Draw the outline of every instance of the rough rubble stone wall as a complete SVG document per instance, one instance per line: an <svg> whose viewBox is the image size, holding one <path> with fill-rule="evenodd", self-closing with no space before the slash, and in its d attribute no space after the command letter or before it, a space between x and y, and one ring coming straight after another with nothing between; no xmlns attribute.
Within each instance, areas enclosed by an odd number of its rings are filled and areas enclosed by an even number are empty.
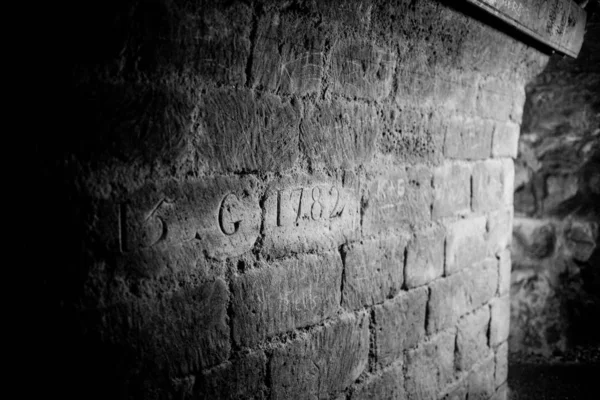
<svg viewBox="0 0 600 400"><path fill-rule="evenodd" d="M591 2L587 9L588 19L584 43L579 57L575 60L553 56L544 71L527 86L527 99L525 104L519 156L516 163L515 222L514 226L511 340L511 351L533 352L548 356L561 353L579 345L598 344L600 332L589 322L600 318L600 87L600 7L597 2Z"/></svg>
<svg viewBox="0 0 600 400"><path fill-rule="evenodd" d="M65 121L74 134L41 138L39 161L44 168L42 189L57 194L48 200L44 223L64 226L67 233L43 243L41 258L59 261L45 275L48 297L43 304L53 348L70 367L56 371L63 389L86 386L85 397L155 399L367 399L485 399L505 396L508 326L513 167L527 81L543 68L547 56L437 1L332 1L240 2L158 0L97 6L83 2L69 25L74 32L73 104Z"/></svg>

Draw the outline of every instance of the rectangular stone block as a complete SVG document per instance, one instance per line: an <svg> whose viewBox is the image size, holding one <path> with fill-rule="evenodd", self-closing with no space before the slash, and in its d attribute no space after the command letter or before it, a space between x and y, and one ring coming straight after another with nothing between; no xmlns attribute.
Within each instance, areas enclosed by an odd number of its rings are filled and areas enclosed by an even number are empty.
<svg viewBox="0 0 600 400"><path fill-rule="evenodd" d="M493 119L499 121L509 121L513 109L514 95L512 94L515 90L514 85L510 84L499 78L486 78L480 82L480 85L476 109L478 115L483 118Z"/></svg>
<svg viewBox="0 0 600 400"><path fill-rule="evenodd" d="M408 351L406 355L406 369L405 386L407 398L418 400L437 400L439 395L452 380L454 376L454 361L455 331L450 331L441 333L420 344L418 348Z"/></svg>
<svg viewBox="0 0 600 400"><path fill-rule="evenodd" d="M469 164L457 162L447 162L434 170L433 183L434 188L433 209L433 218L441 218L469 212L471 204L471 168Z"/></svg>
<svg viewBox="0 0 600 400"><path fill-rule="evenodd" d="M177 45L170 43L164 47L169 50L168 56L173 63L179 63L179 59L198 68L198 72L205 81L210 81L216 84L243 85L247 79L245 70L251 50L250 34L252 26L252 10L249 5L238 3L226 8L203 3L201 15L196 8L200 5L189 3L178 9L178 15L184 18L173 32L178 38ZM190 57L191 52L199 56Z"/></svg>
<svg viewBox="0 0 600 400"><path fill-rule="evenodd" d="M494 376L495 366L494 357L492 356L475 366L469 376L469 389L468 400L488 400L495 392L495 383Z"/></svg>
<svg viewBox="0 0 600 400"><path fill-rule="evenodd" d="M431 226L416 233L414 237L409 243L407 249L407 257L405 269L405 283L408 288L412 288L424 285L443 275L444 271L444 262L445 230L438 226Z"/></svg>
<svg viewBox="0 0 600 400"><path fill-rule="evenodd" d="M510 244L512 240L512 228L513 212L512 207L505 207L496 211L490 212L488 216L487 227L488 254L497 256L505 250Z"/></svg>
<svg viewBox="0 0 600 400"><path fill-rule="evenodd" d="M451 112L457 112L468 115L472 115L475 107L475 101L477 97L478 83L479 76L472 72L466 73L453 70L442 69L435 73L435 101L441 107Z"/></svg>
<svg viewBox="0 0 600 400"><path fill-rule="evenodd" d="M419 288L401 294L395 298L373 308L374 316L374 332L375 354L377 362L381 365L388 365L400 358L405 350L416 346L425 335L425 322L428 293L428 288Z"/></svg>
<svg viewBox="0 0 600 400"><path fill-rule="evenodd" d="M457 369L461 371L468 371L479 360L486 358L489 354L490 350L488 346L488 331L490 320L489 307L485 306L478 309L473 313L466 316L460 320L458 325L456 346L455 359Z"/></svg>
<svg viewBox="0 0 600 400"><path fill-rule="evenodd" d="M492 149L492 157L505 157L516 158L518 151L518 143L520 132L520 124L513 122L505 122L501 123L496 123L493 134Z"/></svg>
<svg viewBox="0 0 600 400"><path fill-rule="evenodd" d="M395 107L389 105L385 106L379 116L384 124L379 131L377 146L382 155L389 161L393 163L403 162L410 164L424 163L439 164L443 158L444 134L447 122L444 116L437 113L432 113L431 108L419 101L403 101Z"/></svg>
<svg viewBox="0 0 600 400"><path fill-rule="evenodd" d="M494 124L492 121L463 116L454 116L449 120L444 143L444 155L448 158L476 160L489 158L491 153Z"/></svg>
<svg viewBox="0 0 600 400"><path fill-rule="evenodd" d="M430 214L432 193L431 183L432 175L430 169L424 166L416 166L406 169L400 168L396 170L379 173L367 183L368 189L365 199L363 222L363 231L364 235L370 235L405 229L408 225L422 225L428 222L431 218Z"/></svg>
<svg viewBox="0 0 600 400"><path fill-rule="evenodd" d="M451 385L450 389L447 390L445 395L440 399L445 400L467 400L468 388L467 382L465 380L461 380L456 383Z"/></svg>
<svg viewBox="0 0 600 400"><path fill-rule="evenodd" d="M506 159L502 159L502 188L503 186L502 200L503 204L513 205L514 191L515 174L514 163L512 159L508 159L504 158Z"/></svg>
<svg viewBox="0 0 600 400"><path fill-rule="evenodd" d="M502 252L499 257L499 277L498 279L499 283L498 288L498 294L503 295L510 293L511 277L511 271L512 267L511 260L511 255L510 250L507 249Z"/></svg>
<svg viewBox="0 0 600 400"><path fill-rule="evenodd" d="M275 14L267 13L259 18L252 58L250 81L252 87L283 94L291 94L302 95L319 92L321 85L326 55L326 30L316 28L310 23L298 23L297 14L284 12Z"/></svg>
<svg viewBox="0 0 600 400"><path fill-rule="evenodd" d="M342 244L356 239L360 231L360 197L357 186L346 180L315 176L298 175L296 176L286 176L270 184L266 192L264 226L263 252L273 257L283 257L290 253L313 251L325 251L336 249Z"/></svg>
<svg viewBox="0 0 600 400"><path fill-rule="evenodd" d="M221 259L238 256L251 250L258 237L261 223L261 212L258 196L258 180L252 177L217 177L182 183L171 181L164 184L151 184L135 192L114 206L118 213L118 223L109 234L116 236L119 244L119 258L128 269L147 274L155 274L168 268L176 270L180 268L173 264L193 261L205 252L212 258Z"/></svg>
<svg viewBox="0 0 600 400"><path fill-rule="evenodd" d="M406 238L390 236L379 239L369 240L348 246L344 246L343 253L345 264L343 283L342 304L346 308L356 310L372 304L382 303L385 299L395 295L401 290L404 279L404 254L406 243Z"/></svg>
<svg viewBox="0 0 600 400"><path fill-rule="evenodd" d="M507 382L508 376L508 343L506 342L500 345L496 350L495 361L496 365L495 374L495 384L497 388Z"/></svg>
<svg viewBox="0 0 600 400"><path fill-rule="evenodd" d="M266 382L267 370L266 366L267 360L263 352L259 351L240 355L216 367L198 374L196 380L194 387L195 398L210 399L238 399L263 398L266 388Z"/></svg>
<svg viewBox="0 0 600 400"><path fill-rule="evenodd" d="M338 99L334 99L329 102L320 102L320 104L307 104L304 111L304 115L300 127L300 146L315 168L322 167L328 169L348 168L354 165L368 163L376 152L376 143L381 124L376 108L372 105Z"/></svg>
<svg viewBox="0 0 600 400"><path fill-rule="evenodd" d="M330 393L336 393L342 391L354 382L367 366L369 347L369 319L367 313L361 313L357 315L343 315L336 321L314 330L274 350L269 367L272 388L271 393L271 399L290 399L327 398Z"/></svg>
<svg viewBox="0 0 600 400"><path fill-rule="evenodd" d="M487 244L485 240L486 230L486 218L482 216L473 218L459 220L449 225L447 229L447 235L445 247L446 258L445 275L447 276L455 273L465 268L469 268L476 263L482 261L486 258L487 248Z"/></svg>
<svg viewBox="0 0 600 400"><path fill-rule="evenodd" d="M298 100L283 100L277 96L267 94L257 95L253 90L243 89L214 88L200 97L201 101L197 104L199 118L195 125L197 130L194 134L195 139L194 144L200 156L198 162L208 165L211 170L231 172L260 171L282 171L291 168L299 157L299 126L302 116L302 106Z"/></svg>
<svg viewBox="0 0 600 400"><path fill-rule="evenodd" d="M493 396L490 400L508 400L510 399L508 385L505 383L497 389Z"/></svg>
<svg viewBox="0 0 600 400"><path fill-rule="evenodd" d="M503 297L494 299L491 303L491 314L490 337L490 346L495 347L508 340L510 324L510 303L509 296L505 296Z"/></svg>
<svg viewBox="0 0 600 400"><path fill-rule="evenodd" d="M170 371L176 376L188 375L200 370L219 364L229 358L231 352L230 333L227 317L227 308L229 297L227 285L222 279L215 279L169 293L159 298L148 299L145 295L137 300L133 300L128 304L116 304L100 312L104 326L98 328L98 334L111 341L115 340L114 345L129 349L134 353L140 355L140 361L149 368L159 371Z"/></svg>
<svg viewBox="0 0 600 400"><path fill-rule="evenodd" d="M299 255L297 259L292 259L276 262L271 266L250 270L241 275L232 277L232 308L233 312L232 325L233 338L236 344L242 346L253 346L268 337L297 328L315 324L333 315L338 311L341 295L342 260L338 252L319 255Z"/></svg>
<svg viewBox="0 0 600 400"><path fill-rule="evenodd" d="M487 258L484 262L471 268L463 270L446 278L431 283L430 288L431 292L428 307L427 333L431 334L448 327L454 326L461 316L478 308L489 301L496 293L498 281L497 260Z"/></svg>
<svg viewBox="0 0 600 400"><path fill-rule="evenodd" d="M370 377L364 382L357 386L351 393L350 400L388 399L405 399L404 381L404 377L402 359L400 361L386 368L378 374Z"/></svg>
<svg viewBox="0 0 600 400"><path fill-rule="evenodd" d="M483 212L495 210L510 203L505 203L504 192L505 190L504 185L505 181L504 176L504 166L502 161L498 160L487 160L476 164L473 168L473 194L472 203L473 211L478 212Z"/></svg>
<svg viewBox="0 0 600 400"><path fill-rule="evenodd" d="M378 101L388 96L392 88L393 75L396 67L396 54L388 48L381 47L369 40L351 39L337 41L333 50L330 71L330 78L333 83L333 92L345 97L356 98Z"/></svg>

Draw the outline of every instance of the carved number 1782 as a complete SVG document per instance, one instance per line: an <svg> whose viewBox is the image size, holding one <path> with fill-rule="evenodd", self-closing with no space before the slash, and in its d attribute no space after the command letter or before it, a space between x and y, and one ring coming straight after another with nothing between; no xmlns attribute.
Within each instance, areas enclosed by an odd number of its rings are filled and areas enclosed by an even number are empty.
<svg viewBox="0 0 600 400"><path fill-rule="evenodd" d="M304 217L309 218L315 221L326 218L331 219L341 217L344 211L345 206L341 203L340 192L335 186L331 186L329 190L316 186L311 189L300 188L287 191L283 190L277 190L277 226L284 226L284 215L289 215L292 211L295 225ZM286 207L292 207L292 210L286 210ZM329 213L326 209L330 209Z"/></svg>

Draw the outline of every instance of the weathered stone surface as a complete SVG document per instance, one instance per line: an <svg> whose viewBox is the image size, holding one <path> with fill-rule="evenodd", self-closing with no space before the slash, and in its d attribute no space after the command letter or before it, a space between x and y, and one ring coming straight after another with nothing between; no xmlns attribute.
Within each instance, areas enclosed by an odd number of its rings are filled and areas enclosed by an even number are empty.
<svg viewBox="0 0 600 400"><path fill-rule="evenodd" d="M246 71L246 66L251 50L250 34L252 22L252 11L248 5L240 3L233 3L224 6L203 4L195 2L190 2L179 5L179 14L182 18L179 25L176 50L170 49L169 56L173 57L174 53L190 64L197 62L197 68L204 79L224 84L241 85L247 80ZM190 55L194 52L202 57L198 59ZM197 49L192 48L198 45Z"/></svg>
<svg viewBox="0 0 600 400"><path fill-rule="evenodd" d="M495 347L509 339L508 338L510 325L510 301L508 296L503 296L505 297L494 299L491 303L491 312L490 335L490 346Z"/></svg>
<svg viewBox="0 0 600 400"><path fill-rule="evenodd" d="M508 343L506 342L500 345L496 350L495 363L496 363L495 372L495 385L497 389L499 387L507 381L508 375Z"/></svg>
<svg viewBox="0 0 600 400"><path fill-rule="evenodd" d="M458 370L467 371L478 361L489 355L490 350L488 346L488 331L490 320L490 312L488 307L485 306L478 309L472 314L466 316L459 321L457 333L455 359L455 363Z"/></svg>
<svg viewBox="0 0 600 400"><path fill-rule="evenodd" d="M165 293L161 299L144 299L145 295L138 293L141 298L134 297L122 299L122 303L112 305L105 309L82 314L82 321L98 316L102 322L95 328L106 349L112 346L129 349L125 357L132 357L128 362L133 366L160 373L178 376L189 374L225 361L230 355L230 336L227 318L228 291L226 283L221 278L181 289L172 293ZM109 290L115 291L119 288L113 287Z"/></svg>
<svg viewBox="0 0 600 400"><path fill-rule="evenodd" d="M471 167L467 164L456 162L448 162L434 170L433 184L434 188L433 211L433 218L440 218L469 212L471 203Z"/></svg>
<svg viewBox="0 0 600 400"><path fill-rule="evenodd" d="M343 252L345 263L342 298L342 306L351 309L359 309L369 305L380 303L386 299L395 296L402 288L404 277L404 256L406 239L401 237L385 237L385 238L370 240L344 247Z"/></svg>
<svg viewBox="0 0 600 400"><path fill-rule="evenodd" d="M431 226L416 233L414 238L409 243L407 249L407 257L405 269L405 283L408 288L412 288L424 285L444 274L444 254L445 230L438 226Z"/></svg>
<svg viewBox="0 0 600 400"><path fill-rule="evenodd" d="M201 161L209 166L212 170L238 172L257 171L284 171L292 167L299 155L298 146L299 131L298 127L302 113L302 106L298 100L281 100L279 97L267 94L261 94L245 89L232 89L221 88L209 90L198 105L200 118L195 125L197 138L196 147L201 157Z"/></svg>
<svg viewBox="0 0 600 400"><path fill-rule="evenodd" d="M407 169L399 168L393 171L379 174L368 182L368 192L366 196L366 202L363 219L363 234L368 235L377 234L402 229L408 225L422 225L430 220L431 199L432 195L431 182L432 178L430 168L419 165Z"/></svg>
<svg viewBox="0 0 600 400"><path fill-rule="evenodd" d="M322 255L302 255L298 258L285 260L268 267L250 270L240 276L235 276L232 281L233 339L238 345L251 346L270 336L293 329L317 323L335 313L339 307L341 295L340 288L342 273L342 260L338 252Z"/></svg>
<svg viewBox="0 0 600 400"><path fill-rule="evenodd" d="M194 388L195 398L210 399L262 399L266 398L267 389L265 380L267 375L266 365L267 361L264 352L251 353L243 354L224 363L197 376Z"/></svg>
<svg viewBox="0 0 600 400"><path fill-rule="evenodd" d="M183 246L188 253L199 255L204 251L211 257L222 259L226 257L241 255L251 249L259 234L261 213L258 202L258 181L253 177L240 178L218 177L195 182L180 183L171 181L160 185L149 185L129 196L119 204L119 226L114 226L111 235L118 236L119 247L128 268L144 269L148 273L155 273L168 267L161 261L172 259L176 251Z"/></svg>
<svg viewBox="0 0 600 400"><path fill-rule="evenodd" d="M501 295L508 294L510 291L511 277L511 254L509 250L506 250L500 253L499 260L499 264L498 283L499 281L498 290L498 294Z"/></svg>
<svg viewBox="0 0 600 400"><path fill-rule="evenodd" d="M387 48L381 47L370 41L359 39L347 39L338 41L332 53L331 76L333 83L333 92L351 98L360 98L378 101L388 96L392 88L393 75L396 65L396 54Z"/></svg>
<svg viewBox="0 0 600 400"><path fill-rule="evenodd" d="M436 163L441 161L443 153L445 118L437 113L432 112L426 108L416 108L416 104L423 107L420 100L416 102L408 101L407 105L400 110L392 109L382 115L385 124L382 128L378 142L378 148L382 154L388 156L396 162L404 162L413 164L425 162Z"/></svg>
<svg viewBox="0 0 600 400"><path fill-rule="evenodd" d="M480 88L478 96L476 109L477 113L480 117L494 119L498 121L508 121L511 115L513 108L514 96L514 86L498 78L493 77L484 79L480 82Z"/></svg>
<svg viewBox="0 0 600 400"><path fill-rule="evenodd" d="M472 268L466 269L448 277L434 282L430 285L431 291L428 307L428 313L427 330L429 334L454 325L461 316L476 309L490 300L497 291L498 277L497 263L496 259L488 259Z"/></svg>
<svg viewBox="0 0 600 400"><path fill-rule="evenodd" d="M265 204L263 252L279 258L293 252L303 252L311 250L327 251L336 248L342 244L357 237L360 225L360 199L357 188L351 181L322 177L296 176L286 176L272 183L267 190Z"/></svg>
<svg viewBox="0 0 600 400"><path fill-rule="evenodd" d="M405 399L403 364L402 360L390 366L377 375L369 377L367 380L355 388L350 397L351 400L360 400L379 399L384 400Z"/></svg>
<svg viewBox="0 0 600 400"><path fill-rule="evenodd" d="M369 319L367 314L361 313L357 316L351 315L342 315L339 320L318 328L302 337L287 344L282 348L275 349L269 366L270 378L272 384L271 399L290 399L323 398L343 390L355 381L367 365L369 346Z"/></svg>
<svg viewBox="0 0 600 400"><path fill-rule="evenodd" d="M461 116L454 116L448 123L444 145L444 155L448 158L475 160L489 158L492 146L492 138L494 126L493 122L488 120L484 120L477 118Z"/></svg>
<svg viewBox="0 0 600 400"><path fill-rule="evenodd" d="M375 146L381 123L379 122L375 106L355 102L351 102L340 99L334 99L327 103L308 105L305 110L305 114L300 126L300 147L314 165L330 169L345 168L358 164L366 163L371 160L376 150Z"/></svg>
<svg viewBox="0 0 600 400"><path fill-rule="evenodd" d="M511 244L512 234L512 226L513 216L512 207L508 208L505 208L488 213L487 230L488 254L497 256L507 248Z"/></svg>
<svg viewBox="0 0 600 400"><path fill-rule="evenodd" d="M256 34L256 38L252 57L251 86L278 93L303 95L318 92L320 88L326 55L325 42L326 38L325 31L314 26L314 21L298 13L284 12L275 12L265 14L259 19Z"/></svg>
<svg viewBox="0 0 600 400"><path fill-rule="evenodd" d="M467 400L468 388L467 382L463 380L457 383L452 385L452 386L442 398L442 400Z"/></svg>
<svg viewBox="0 0 600 400"><path fill-rule="evenodd" d="M512 204L512 183L508 189L503 185L510 184L508 166L506 162L499 160L487 160L476 164L473 169L473 191L472 206L474 211L478 212L495 210L504 205ZM510 197L505 196L506 191L510 191Z"/></svg>
<svg viewBox="0 0 600 400"><path fill-rule="evenodd" d="M492 149L492 157L506 157L517 158L518 146L520 130L520 126L518 123L510 122L504 123L496 123L493 134Z"/></svg>
<svg viewBox="0 0 600 400"><path fill-rule="evenodd" d="M444 332L432 337L426 342L421 343L419 347L408 351L406 357L406 368L405 386L407 398L421 400L437 400L438 396L451 381L454 374L454 357L455 335L454 331Z"/></svg>
<svg viewBox="0 0 600 400"><path fill-rule="evenodd" d="M509 400L509 389L507 384L505 383L497 389L493 396L490 400Z"/></svg>
<svg viewBox="0 0 600 400"><path fill-rule="evenodd" d="M486 257L487 249L485 238L486 230L486 220L484 216L460 220L451 224L447 229L447 237L445 247L446 260L445 275L450 275L481 261Z"/></svg>
<svg viewBox="0 0 600 400"><path fill-rule="evenodd" d="M484 400L488 400L495 393L495 385L494 374L495 368L494 357L492 356L475 366L469 376L469 399Z"/></svg>
<svg viewBox="0 0 600 400"><path fill-rule="evenodd" d="M414 347L425 335L426 304L428 299L428 288L418 288L402 294L395 298L387 301L381 305L374 307L374 328L375 354L377 362L382 365L387 365L400 358L405 350Z"/></svg>
<svg viewBox="0 0 600 400"><path fill-rule="evenodd" d="M453 69L451 70L437 71L435 75L435 100L438 105L452 112L460 112L467 115L472 114L475 107L475 101L477 96L479 76L471 72L467 73L457 71Z"/></svg>

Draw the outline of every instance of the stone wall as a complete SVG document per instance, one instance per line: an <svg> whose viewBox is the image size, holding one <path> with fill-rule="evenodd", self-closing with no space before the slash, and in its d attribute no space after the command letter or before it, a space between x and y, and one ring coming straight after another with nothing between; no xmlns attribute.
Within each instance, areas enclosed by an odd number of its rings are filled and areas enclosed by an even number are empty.
<svg viewBox="0 0 600 400"><path fill-rule="evenodd" d="M600 251L599 240L600 206L600 7L596 1L588 4L588 22L583 47L577 60L553 56L544 71L527 86L527 99L525 105L519 156L516 163L514 240L513 245L513 266L511 340L511 350L537 353L547 356L564 352L578 345L598 344L600 333L591 322L600 318Z"/></svg>
<svg viewBox="0 0 600 400"><path fill-rule="evenodd" d="M425 399L504 398L508 338L511 222L515 157L527 81L540 71L548 57L441 1L325 1L159 1L123 2L116 6L81 4L69 26L74 32L73 105L64 119L73 134L42 136L38 160L43 170L41 189L53 193L42 221L45 226L63 226L67 233L41 244L40 264L51 259L59 268L44 271L44 324L52 328L49 360L59 354L69 367L54 367L59 387L66 392L81 384L88 388L85 398L328 399L402 398Z"/></svg>

